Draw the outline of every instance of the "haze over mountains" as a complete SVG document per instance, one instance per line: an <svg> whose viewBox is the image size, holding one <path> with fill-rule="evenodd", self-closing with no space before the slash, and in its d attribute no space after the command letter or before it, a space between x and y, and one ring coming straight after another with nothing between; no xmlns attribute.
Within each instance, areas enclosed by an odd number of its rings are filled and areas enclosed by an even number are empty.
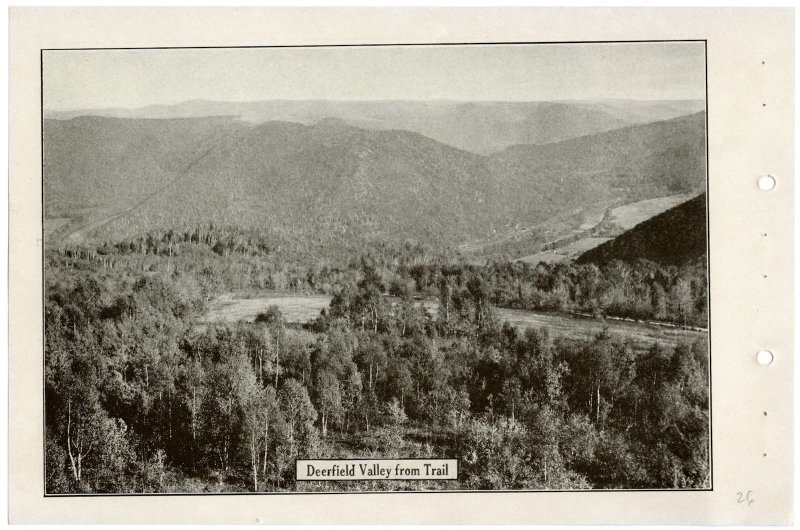
<svg viewBox="0 0 800 530"><path fill-rule="evenodd" d="M400 129L416 132L455 147L481 154L490 154L516 144L544 144L632 125L664 120L701 111L706 107L703 101L693 100L640 101L632 100L559 101L545 102L371 101L325 101L321 100L234 102L194 100L172 105L153 105L136 109L90 109L44 113L47 119L68 119L81 116L160 119L228 116L257 124L269 121L286 121L312 125L326 118L338 118L360 128L377 130Z"/></svg>
<svg viewBox="0 0 800 530"><path fill-rule="evenodd" d="M451 247L469 238L487 237L517 224L534 224L571 211L703 190L705 185L705 114L700 112L660 121L651 118L680 111L676 106L606 104L606 108L555 104L519 104L530 111L527 124L504 131L502 124L521 113L487 105L429 103L451 119L452 134L482 147L469 152L415 131L389 127L387 123L435 124L436 116L424 116L425 104L400 102L383 107L371 102L344 107L363 117L372 112L387 116L381 128L366 128L335 117L326 117L312 124L273 120L261 123L221 117L178 118L146 118L82 117L44 120L44 184L46 215L54 227L61 219L57 237L122 237L155 228L169 228L210 222L263 228L292 238L311 233L368 239L413 239ZM192 101L184 106L158 107L158 112L199 112ZM575 135L581 129L584 135L539 145L530 140ZM325 110L322 106L297 107L308 115ZM473 134L452 124L474 123ZM482 153L506 144L513 145L488 155ZM602 127L612 129L587 135L584 131ZM651 123L626 125L633 118ZM608 120L577 118L602 115ZM551 116L536 123L532 116ZM523 135L529 143L516 145ZM441 124L440 136L450 130Z"/></svg>

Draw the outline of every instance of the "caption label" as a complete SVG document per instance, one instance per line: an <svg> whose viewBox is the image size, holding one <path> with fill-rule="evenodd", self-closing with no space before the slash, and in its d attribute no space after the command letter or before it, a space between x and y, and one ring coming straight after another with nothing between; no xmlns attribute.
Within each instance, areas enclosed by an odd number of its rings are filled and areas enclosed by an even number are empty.
<svg viewBox="0 0 800 530"><path fill-rule="evenodd" d="M457 459L343 459L339 460L296 460L296 479L308 481L373 480L453 480L457 479Z"/></svg>

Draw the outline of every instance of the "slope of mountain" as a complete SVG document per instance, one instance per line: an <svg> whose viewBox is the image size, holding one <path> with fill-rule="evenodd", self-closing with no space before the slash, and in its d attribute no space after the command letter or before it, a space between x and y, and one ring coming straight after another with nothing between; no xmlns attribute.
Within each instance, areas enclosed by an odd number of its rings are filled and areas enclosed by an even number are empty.
<svg viewBox="0 0 800 530"><path fill-rule="evenodd" d="M284 122L267 122L222 143L195 171L191 186L182 187L152 202L133 218L155 219L162 225L185 215L192 223L210 216L223 223L254 224L264 223L298 235L310 231L352 232L355 237L398 238L407 236L429 241L443 242L491 229L493 213L497 207L493 202L494 183L486 178L485 161L482 157L450 147L415 133L404 131L368 131L350 126L340 120L325 119L313 127Z"/></svg>
<svg viewBox="0 0 800 530"><path fill-rule="evenodd" d="M691 100L647 101L615 100L589 101L517 102L399 101L280 101L227 102L195 100L172 105L154 105L137 109L92 109L46 113L46 118L67 119L86 115L125 118L173 119L218 116L232 116L257 125L269 121L288 121L311 125L325 118L335 117L362 128L377 130L401 129L416 132L458 148L482 154L489 154L517 144L543 144L614 129L624 126L664 120L704 110L704 102Z"/></svg>
<svg viewBox="0 0 800 530"><path fill-rule="evenodd" d="M632 261L640 258L666 265L678 265L706 255L707 243L706 193L699 196L658 215L625 232L616 238L590 250L580 256L577 261L581 263L594 263L600 265L613 260Z"/></svg>
<svg viewBox="0 0 800 530"><path fill-rule="evenodd" d="M612 204L616 205L704 189L705 181L705 112L650 124L628 127L541 146L525 145L511 147L491 157L489 163L493 175L502 180L505 191L503 202L507 211L527 223L541 222L568 211L579 211L588 207Z"/></svg>
<svg viewBox="0 0 800 530"><path fill-rule="evenodd" d="M232 132L242 128L242 124L227 118L148 120L115 119L98 117L82 117L69 120L45 120L43 135L43 164L45 204L46 214L52 216L85 208L126 206L144 198L170 182L204 151Z"/></svg>
<svg viewBox="0 0 800 530"><path fill-rule="evenodd" d="M399 130L366 130L332 117L312 126L275 120L256 125L225 118L151 120L88 118L45 121L45 195L48 215L65 235L122 237L153 229L212 223L259 227L295 239L311 233L341 238L410 239L449 246L470 238L492 236L509 224L538 222L575 209L621 204L664 195L665 188L680 193L702 189L704 181L704 121L702 114L613 131L542 146L516 146L491 157L460 150L414 132ZM73 220L64 228L57 217L69 217Z"/></svg>
<svg viewBox="0 0 800 530"><path fill-rule="evenodd" d="M117 237L144 229L210 222L264 227L298 237L307 232L327 231L359 237L409 237L441 242L491 230L495 210L496 184L488 177L485 157L462 151L409 131L366 131L332 118L311 126L287 122L269 122L256 126L223 120L214 136L193 136L193 148L160 149L150 143L150 136L137 134L141 129L156 126L161 120L126 120L100 119L115 123L115 132L97 136L95 119L80 118L66 122L46 121L50 143L62 143L45 166L48 199L59 205L74 201L77 206L105 205L97 220L82 219L87 227ZM166 121L167 139L172 139L174 124ZM81 149L70 148L82 138L88 144ZM80 174L94 176L81 186ZM132 139L121 148L117 139L126 137ZM53 207L54 215L64 214ZM119 156L119 164L109 161Z"/></svg>

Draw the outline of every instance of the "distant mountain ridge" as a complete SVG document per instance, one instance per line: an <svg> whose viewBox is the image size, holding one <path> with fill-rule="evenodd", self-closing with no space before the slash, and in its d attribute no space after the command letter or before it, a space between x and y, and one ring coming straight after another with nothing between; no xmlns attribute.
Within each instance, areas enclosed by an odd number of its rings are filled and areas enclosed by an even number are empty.
<svg viewBox="0 0 800 530"><path fill-rule="evenodd" d="M500 102L484 101L324 101L320 100L296 101L285 100L242 102L193 100L171 105L153 105L136 109L111 108L53 112L45 112L45 118L62 120L83 116L95 116L137 119L156 119L230 117L257 124L269 121L286 121L312 125L326 118L339 118L351 125L372 130L399 129L413 131L458 148L487 155L517 144L544 144L615 129L625 126L665 120L705 110L704 102L697 100L638 101L630 100Z"/></svg>

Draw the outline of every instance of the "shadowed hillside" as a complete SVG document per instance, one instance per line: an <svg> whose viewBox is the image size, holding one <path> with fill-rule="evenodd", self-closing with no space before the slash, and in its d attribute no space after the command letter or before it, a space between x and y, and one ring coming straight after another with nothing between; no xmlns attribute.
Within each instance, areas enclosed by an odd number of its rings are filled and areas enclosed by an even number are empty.
<svg viewBox="0 0 800 530"><path fill-rule="evenodd" d="M706 255L707 250L706 209L706 193L673 208L638 225L616 238L588 251L578 258L578 263L593 263L601 265L614 260L619 260L631 262L637 259L645 259L664 265L680 265Z"/></svg>

